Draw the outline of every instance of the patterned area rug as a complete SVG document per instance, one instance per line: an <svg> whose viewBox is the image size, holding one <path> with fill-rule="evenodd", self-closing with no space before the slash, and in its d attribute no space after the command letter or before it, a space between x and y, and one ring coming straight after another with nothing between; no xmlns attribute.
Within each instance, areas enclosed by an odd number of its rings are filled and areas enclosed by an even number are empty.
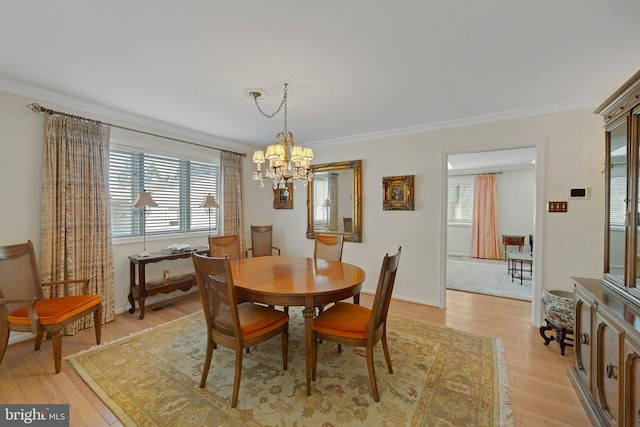
<svg viewBox="0 0 640 427"><path fill-rule="evenodd" d="M463 259L457 259L450 256L447 262L447 288L457 290L530 301L532 300L532 284L530 273L525 273L523 281L521 285L519 277L513 279L507 272L507 266L506 261L498 263L468 261Z"/></svg>
<svg viewBox="0 0 640 427"><path fill-rule="evenodd" d="M377 404L371 396L364 350L343 345L343 352L338 354L336 344L323 343L320 348L317 379L313 384L312 396L306 397L303 328L301 311L291 308L289 364L287 372L282 370L280 336L259 345L244 357L238 407L233 410L230 405L234 368L234 353L220 346L215 350L206 388L198 388L206 347L206 325L201 311L155 328L67 357L67 361L126 426L321 426L425 426L513 426L508 398L508 382L501 341L495 339L391 315L388 321L388 338L394 373L389 375L379 343L374 356L380 400Z"/></svg>

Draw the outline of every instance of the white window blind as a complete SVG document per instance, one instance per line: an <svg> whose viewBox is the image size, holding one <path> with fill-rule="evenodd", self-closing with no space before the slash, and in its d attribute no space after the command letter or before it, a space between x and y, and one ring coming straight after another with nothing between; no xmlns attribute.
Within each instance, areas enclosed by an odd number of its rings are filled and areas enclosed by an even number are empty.
<svg viewBox="0 0 640 427"><path fill-rule="evenodd" d="M110 182L112 225L112 235L116 238L142 235L142 217L137 210L132 207L140 191L145 190L151 193L158 206L149 209L146 218L146 234L188 233L207 230L209 222L208 210L199 207L206 195L210 193L218 199L219 168L217 164L186 160L175 157L145 153L127 149L113 148L110 151ZM217 231L217 210L214 211L211 217L211 228Z"/></svg>
<svg viewBox="0 0 640 427"><path fill-rule="evenodd" d="M627 187L626 182L626 176L612 176L610 180L610 196L609 205L610 213L609 218L610 222L610 226L623 227L625 226L625 217L626 203L625 203Z"/></svg>
<svg viewBox="0 0 640 427"><path fill-rule="evenodd" d="M448 201L447 218L448 222L463 223L471 223L473 206L473 188L472 184L450 184L448 187Z"/></svg>

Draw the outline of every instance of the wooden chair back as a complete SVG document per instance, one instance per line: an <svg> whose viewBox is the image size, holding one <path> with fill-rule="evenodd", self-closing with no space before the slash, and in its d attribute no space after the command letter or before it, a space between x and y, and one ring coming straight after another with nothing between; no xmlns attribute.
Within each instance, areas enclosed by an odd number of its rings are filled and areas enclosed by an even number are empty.
<svg viewBox="0 0 640 427"><path fill-rule="evenodd" d="M213 257L223 258L226 254L230 260L236 260L241 258L241 252L239 240L239 235L228 235L224 236L208 236L209 250L209 255Z"/></svg>
<svg viewBox="0 0 640 427"><path fill-rule="evenodd" d="M0 247L0 299L14 300L25 299L35 299L40 300L44 299L34 250L32 242L29 240L28 242L14 245ZM26 305L23 303L16 303L14 304L4 304L0 305L0 319L6 319L7 314L20 307Z"/></svg>
<svg viewBox="0 0 640 427"><path fill-rule="evenodd" d="M344 235L340 234L323 234L315 233L314 256L315 259L322 259L332 261L341 261L344 241Z"/></svg>
<svg viewBox="0 0 640 427"><path fill-rule="evenodd" d="M193 253L193 257L196 279L202 302L209 333L213 341L231 349L242 349L242 337L238 315L234 285L230 270L228 257L218 258L207 257Z"/></svg>
<svg viewBox="0 0 640 427"><path fill-rule="evenodd" d="M272 256L275 250L279 256L280 254L280 249L272 245L272 239L273 229L272 225L264 226L255 226L251 225L251 235L252 247L247 250L247 257L249 252L251 252L253 257L266 256Z"/></svg>
<svg viewBox="0 0 640 427"><path fill-rule="evenodd" d="M398 266L401 253L401 246L398 251L394 256L385 255L383 259L381 270L372 309L372 311L367 332L368 339L380 333L386 326L386 321L395 281Z"/></svg>

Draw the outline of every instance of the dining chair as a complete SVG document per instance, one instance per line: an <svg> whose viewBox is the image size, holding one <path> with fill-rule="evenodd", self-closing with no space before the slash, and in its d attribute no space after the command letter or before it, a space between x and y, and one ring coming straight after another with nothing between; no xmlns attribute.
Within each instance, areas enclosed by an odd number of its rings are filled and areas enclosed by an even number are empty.
<svg viewBox="0 0 640 427"><path fill-rule="evenodd" d="M315 233L314 254L314 259L322 259L332 261L341 261L344 242L344 235L340 234L325 234Z"/></svg>
<svg viewBox="0 0 640 427"><path fill-rule="evenodd" d="M96 344L100 344L101 332L102 299L100 295L87 294L89 279L80 279L46 282L41 283L33 245L30 240L24 243L0 247L0 363L2 362L8 343L10 331L29 332L35 335L35 352L40 349L44 332L51 336L55 369L56 374L61 371L62 340L63 328L74 321L90 314L94 316ZM44 299L43 286L78 284L83 284L83 295L73 295Z"/></svg>
<svg viewBox="0 0 640 427"><path fill-rule="evenodd" d="M282 346L283 370L287 370L288 346L288 333L289 317L286 313L270 308L251 303L237 304L236 294L228 257L220 258L214 258L194 253L192 255L195 270L196 280L203 306L207 327L207 349L200 384L200 389L205 386L211 364L213 351L219 344L235 351L235 373L231 404L231 408L237 405L241 376L243 356L243 349L251 347L268 340L277 335L282 334Z"/></svg>
<svg viewBox="0 0 640 427"><path fill-rule="evenodd" d="M250 251L253 257L266 256L272 256L275 250L279 256L280 254L280 248L272 246L272 225L264 226L255 226L251 225L251 233L252 247L246 250L246 257L248 257Z"/></svg>
<svg viewBox="0 0 640 427"><path fill-rule="evenodd" d="M314 259L322 259L330 261L341 261L344 242L344 235L340 234L329 234L315 233L314 254ZM324 309L325 305L320 305L317 307L320 314ZM359 300L359 296L354 296L354 302Z"/></svg>
<svg viewBox="0 0 640 427"><path fill-rule="evenodd" d="M339 302L313 319L313 347L312 380L316 379L318 352L318 340L324 340L342 344L366 348L366 357L371 388L374 400L379 403L379 394L375 376L373 356L374 346L381 341L389 373L393 373L386 337L386 320L401 252L401 246L395 255L389 257L388 253L384 256L372 309L349 303Z"/></svg>
<svg viewBox="0 0 640 427"><path fill-rule="evenodd" d="M235 235L215 236L208 236L209 250L209 255L212 257L223 257L227 254L230 260L236 260L241 258L241 252L239 240L239 236L236 233Z"/></svg>

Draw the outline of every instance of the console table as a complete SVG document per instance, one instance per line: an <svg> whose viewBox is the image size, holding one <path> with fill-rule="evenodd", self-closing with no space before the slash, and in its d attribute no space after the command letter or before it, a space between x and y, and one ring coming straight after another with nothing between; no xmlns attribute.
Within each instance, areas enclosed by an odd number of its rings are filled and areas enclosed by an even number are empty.
<svg viewBox="0 0 640 427"><path fill-rule="evenodd" d="M504 246L505 254L505 259L507 259L507 247L510 246L517 246L519 247L519 251L522 251L525 241L525 236L507 235L502 235L502 242Z"/></svg>
<svg viewBox="0 0 640 427"><path fill-rule="evenodd" d="M131 307L128 312L132 315L135 311L135 300L138 300L140 308L140 319L143 319L145 315L145 301L148 296L152 296L159 293L167 293L177 290L187 291L196 284L195 274L191 273L148 282L146 280L145 268L147 264L173 260L184 258L190 258L193 251L203 255L208 253L208 248L199 248L194 250L168 254L164 253L153 253L149 256L143 257L136 255L129 256L130 264L130 291L128 297Z"/></svg>

